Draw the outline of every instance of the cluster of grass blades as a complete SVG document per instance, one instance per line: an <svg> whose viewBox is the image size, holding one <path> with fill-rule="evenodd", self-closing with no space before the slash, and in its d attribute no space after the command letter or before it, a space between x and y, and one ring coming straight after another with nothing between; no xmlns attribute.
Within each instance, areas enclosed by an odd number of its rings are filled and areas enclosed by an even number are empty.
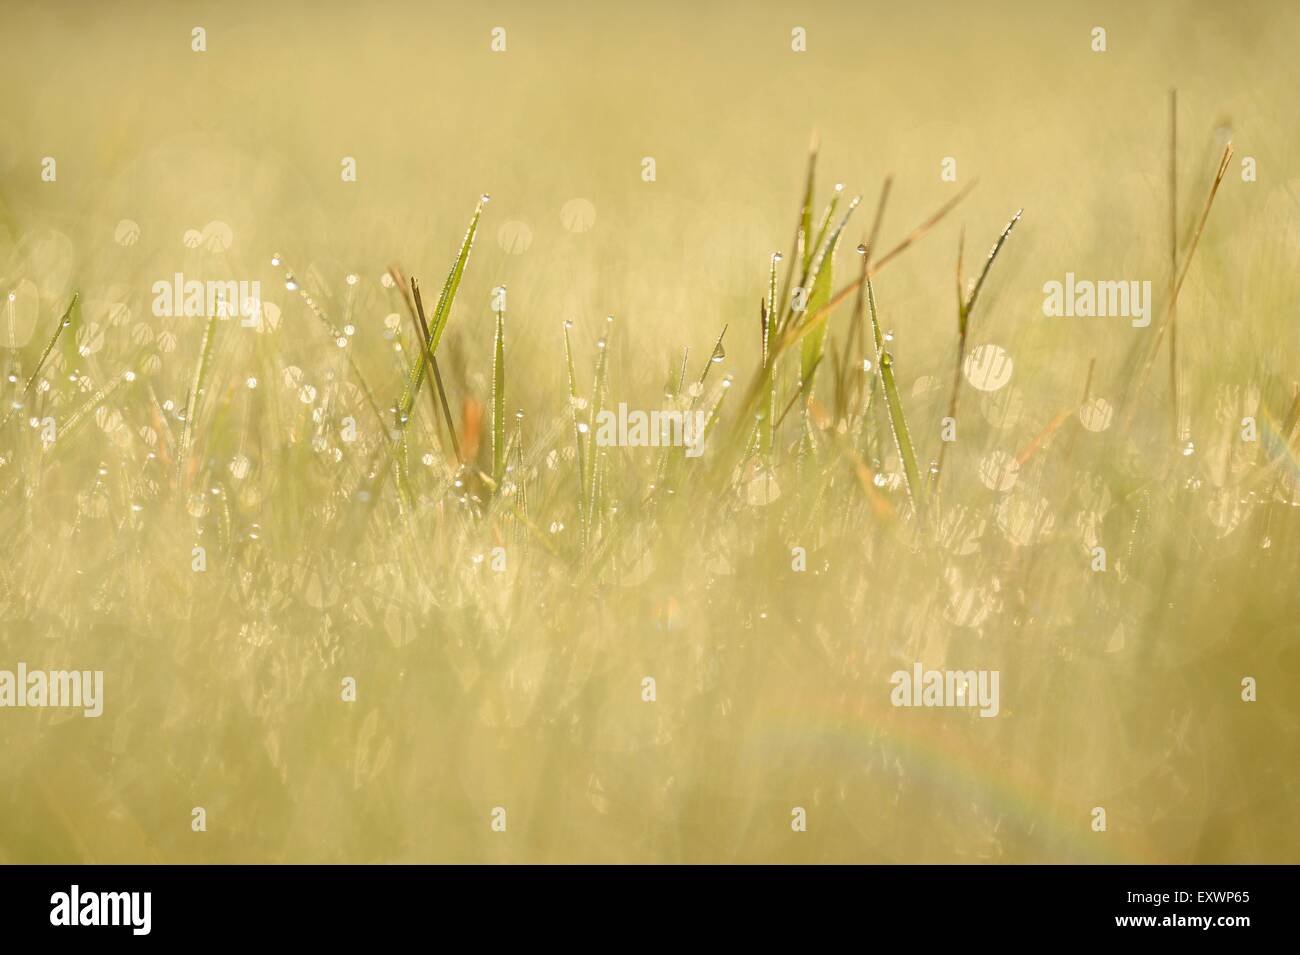
<svg viewBox="0 0 1300 955"><path fill-rule="evenodd" d="M710 369L725 359L725 324L697 377L687 386L689 351L665 394L684 413L704 410L712 466L691 468L681 447L663 447L657 455L653 479L640 495L650 503L675 496L686 481L706 495L748 473L770 480L789 458L798 467L807 457L826 453L819 435L829 413L836 436L850 435L853 441L839 441L836 453L854 462L856 472L872 476L864 462L881 458L883 435L898 459L912 509L923 520L928 492L898 386L894 359L880 325L873 276L942 221L973 188L969 185L883 254L875 254L891 184L884 182L871 226L858 247L861 274L837 290L834 285L836 252L862 197L853 195L841 209L845 189L837 184L820 215L814 215L817 150L813 145L790 253L772 255L766 293L760 303L760 359L729 428L720 427L732 374L710 386ZM388 272L406 307L413 343L401 390L388 413L381 412L374 388L350 351L346 355L347 369L386 440L371 444L349 533L358 533L375 514L391 476L399 509L412 514L420 494L413 484L410 434L421 390L427 391L428 433L438 433L447 476L464 497L484 503L506 486L512 499L496 510L555 549L528 517L528 477L546 446L535 444L531 460L524 455L522 424L508 435L504 297L495 312L490 376L488 441L478 441L477 402L467 397L465 417L458 425L438 358L487 202L486 195L477 205L432 310L427 311L419 283L394 267ZM591 389L580 386L569 321L563 330L574 484L570 517L577 523L579 563L587 565L609 540L611 474L617 456L596 442L596 422L608 403L610 318L597 344ZM174 453L178 480L188 488L196 478L196 431L202 427L202 396L208 391L219 328L216 314L205 322ZM969 318L992 263L1016 220L1000 236L968 298L959 304L958 378ZM853 295L857 300L844 344L830 330L830 315ZM75 297L26 385L28 392L76 307ZM333 341L344 334L313 303L312 310ZM818 378L827 378L834 397L824 402L818 398ZM483 465L476 460L480 442L488 449ZM873 375L856 375L858 367L874 369Z"/></svg>
<svg viewBox="0 0 1300 955"><path fill-rule="evenodd" d="M709 462L692 467L680 447L661 447L655 458L653 477L636 491L613 469L626 462L624 455L596 443L597 420L610 401L609 319L597 343L591 387L582 386L569 321L563 327L571 490L544 509L577 528L576 562L591 569L594 555L610 552L619 497L657 508L686 488L720 502L737 493L764 500L779 492L781 471L797 484L800 468L824 476L833 460L855 473L875 509L886 514L897 510L877 492L880 462L892 457L917 528L931 528L948 447L940 441L936 459L927 469L908 418L896 355L880 318L878 276L884 268L946 219L976 184L967 185L890 248L878 249L892 181L883 182L872 221L863 229L856 276L836 289L836 255L861 199L837 184L819 215L816 211L817 146L810 153L790 251L773 253L759 309L759 359L732 410L730 425L722 425L732 373L710 383L710 370L724 359L725 322L698 376L688 383L688 351L665 391L666 399L685 412L705 411ZM537 462L557 450L548 440L532 441L525 455L522 418L512 432L507 423L506 315L503 298L494 312L486 440L480 441L480 407L461 371L453 385L465 398L460 422L448 394L440 353L487 201L486 195L476 206L433 308L427 311L419 284L394 267L389 273L405 304L413 342L401 390L388 413L381 412L376 391L349 350L346 367L387 439L367 446L359 520L371 519L392 477L400 510L412 514L421 493L412 481L411 430L421 390L427 391L427 433L436 438L448 485L479 505L475 513L500 515L557 554L554 540L529 514L530 482L535 483ZM1022 214L1018 210L998 235L977 277L966 287L962 278L962 242L957 255L957 345L947 416L956 419L972 321L991 270ZM194 479L196 431L202 425L201 400L210 382L218 322L212 315L205 324L172 458L185 487ZM1139 392L1174 314L1172 300L1147 352L1132 357L1134 390ZM1174 284L1174 296L1181 286L1226 164L1228 149ZM22 392L28 394L77 305L75 296ZM831 318L852 299L844 329L833 329ZM317 309L313 309L333 339L343 334Z"/></svg>
<svg viewBox="0 0 1300 955"><path fill-rule="evenodd" d="M861 265L858 278L835 291L833 284L836 249L861 196L854 196L840 218L836 217L844 186L837 184L814 229L817 147L815 142L809 158L802 200L784 283L778 292L777 267L783 254L773 253L767 293L760 304L761 365L747 391L732 439L733 445L761 458L756 470L768 483L775 465L776 437L792 411L798 406L798 435L792 450L797 464L816 450L818 423L831 422L833 434L851 439L837 441L837 452L851 461L856 471L872 476L864 461L884 457L873 399L879 392L889 443L900 464L905 489L919 523L926 522L930 482L923 476L897 379L896 361L879 320L873 276L935 227L967 196L976 183L971 183L885 253L876 252L892 180L883 182L873 222L857 249ZM1000 235L968 297L959 299L959 342L957 372L952 401L955 406L970 315L994 260L1019 217L1019 211ZM831 314L853 294L857 299L843 346L829 331ZM782 357L799 345L798 372L788 398L782 398ZM830 410L816 398L818 371L825 365L833 376ZM929 473L937 475L941 460ZM870 375L856 375L859 368Z"/></svg>
<svg viewBox="0 0 1300 955"><path fill-rule="evenodd" d="M483 859L481 810L507 801L527 859L592 858L657 826L626 854L656 859L780 858L789 833L761 797L747 799L734 820L718 811L739 793L822 792L824 805L917 804L917 833L942 820L931 851L944 854L971 831L1013 859L1054 853L1091 862L1098 851L1005 818L996 800L949 803L888 737L901 718L888 704L888 673L908 660L1017 668L1016 720L943 722L943 745L996 764L1072 819L1094 796L1043 720L1067 730L1115 702L1087 746L1126 750L1132 718L1168 747L1168 705L1114 689L1185 680L1199 693L1238 660L1219 634L1272 633L1300 611L1283 567L1297 552L1294 462L1300 423L1300 389L1270 385L1261 404L1269 440L1168 460L1114 452L1121 439L1085 430L1078 412L1107 388L1105 362L1080 363L1081 387L1026 408L1017 425L994 426L961 388L968 345L990 330L1004 263L1022 249L1019 212L1004 227L969 285L958 245L955 343L950 312L905 314L886 267L950 219L970 185L889 245L886 180L869 223L853 219L859 200L837 189L818 206L813 151L790 245L752 277L759 315L721 313L699 350L673 350L662 392L668 408L704 416L704 455L688 458L683 447L613 448L597 442L598 419L626 389L616 351L640 330L597 317L589 327L475 302L463 289L485 209L475 208L436 298L395 267L355 314L284 308L313 335L260 334L208 316L172 354L147 344L171 328L147 311L95 353L80 354L81 297L75 295L9 383L0 434L0 526L15 554L0 570L0 618L9 647L57 647L109 669L116 698L142 701L119 717L112 743L130 787L79 776L169 858L447 858ZM100 855L101 808L68 810L68 824L14 786L0 792L0 812L78 847L64 856ZM155 806L187 806L213 792L231 793L229 841L198 843ZM0 724L0 745L31 755L38 745L82 762L61 744L77 726ZM874 851L850 826L818 825L805 841L824 856ZM1236 421L1237 391L1221 415L1208 382L1183 392L1187 413ZM513 335L534 320L556 336L554 369ZM962 416L962 441L926 465L943 411ZM1011 490L979 480L985 454L1022 474ZM903 347L942 327L947 343L928 352ZM1228 604L1202 586L1208 572L1241 598ZM1107 546L1111 571L1092 574L1088 547ZM357 677L359 705L339 703L341 677ZM655 708L637 696L646 674L660 681ZM36 422L57 418L58 441L42 444ZM1187 635L1176 645L1137 639L1146 632ZM290 835L267 850L268 818ZM338 438L345 419L363 424L355 442ZM1175 755L1187 778L1210 767ZM191 571L192 548L206 549L206 571ZM1134 388L1152 356L1132 357ZM1156 793L1177 806L1181 779ZM1187 675L1193 651L1215 664ZM853 757L820 742L853 739ZM1271 760L1260 778L1285 791ZM1203 213L1176 276L1185 276ZM1153 804L1133 796L1130 819Z"/></svg>

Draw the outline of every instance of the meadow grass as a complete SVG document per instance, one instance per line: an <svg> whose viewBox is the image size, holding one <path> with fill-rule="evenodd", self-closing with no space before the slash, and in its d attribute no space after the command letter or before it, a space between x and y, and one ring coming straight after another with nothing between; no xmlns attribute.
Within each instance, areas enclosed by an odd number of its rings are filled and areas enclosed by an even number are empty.
<svg viewBox="0 0 1300 955"><path fill-rule="evenodd" d="M432 312L399 268L345 307L285 268L304 305L274 328L210 315L174 354L158 344L175 323L141 315L97 337L76 294L40 350L13 350L0 452L0 529L9 543L0 575L0 643L8 660L104 669L109 701L99 721L29 710L1 719L0 858L6 861L1295 861L1296 674L1297 442L1300 396L1292 379L1189 376L1180 400L1210 438L1197 448L1169 440L1163 400L1144 387L1174 304L1122 372L1087 363L1087 382L1060 406L1019 407L1012 389L982 390L959 405L976 311L1000 294L993 262L1016 256L1010 219L966 292L958 252L957 376L944 394L953 341L917 375L901 357L915 320L890 306L890 266L944 223L974 186L952 195L878 256L887 183L861 245L858 275L836 290L832 267L857 199L840 213L838 187L817 219L814 149L791 248L754 274L754 309L708 316L712 352L671 367L663 407L706 411L706 454L597 444L597 416L617 399L617 319L600 319L585 350L568 322L554 322L564 361L554 368L511 345L505 308L480 325L456 302L486 206L476 205ZM1003 672L1002 715L891 707L889 674L912 663ZM1172 288L1187 278L1230 152L1225 151ZM538 381L555 397L508 426L507 397ZM1094 375L1133 389L1122 408L1094 405ZM452 344L479 337L490 356L478 365ZM960 428L951 448L938 441L944 409ZM1261 702L1240 702L1242 677L1259 679ZM791 807L809 810L808 832L790 831ZM489 831L494 806L508 809L508 833ZM207 808L208 832L190 831L191 807ZM1110 831L1090 831L1094 806L1107 807ZM1259 420L1259 441L1241 440L1242 416ZM410 320L386 328L378 316L395 306ZM357 702L340 699L343 678L356 679Z"/></svg>

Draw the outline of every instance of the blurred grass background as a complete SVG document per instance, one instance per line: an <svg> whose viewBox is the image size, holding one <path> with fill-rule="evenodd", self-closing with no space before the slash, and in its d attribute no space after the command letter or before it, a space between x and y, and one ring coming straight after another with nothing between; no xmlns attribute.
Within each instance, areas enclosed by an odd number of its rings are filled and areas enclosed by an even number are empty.
<svg viewBox="0 0 1300 955"><path fill-rule="evenodd" d="M0 279L24 297L2 358L27 375L75 288L85 303L41 405L61 423L53 450L19 419L1 432L0 663L105 668L106 714L97 721L34 709L0 711L0 859L7 861L1297 861L1295 454L1270 443L1270 483L1259 485L1231 424L1243 405L1284 423L1296 380L1300 184L1295 9L1277 3L1025 4L495 4L490 11L408 3L7 4L0 44ZM844 462L786 439L779 503L749 508L735 481L687 484L671 506L642 506L655 461L631 448L611 466L609 537L619 558L591 572L576 551L561 322L570 318L585 390L597 340L609 333L611 401L654 408L688 345L693 375L728 322L726 370L746 384L758 361L758 315L771 251L788 248L810 135L820 136L820 200L836 180L865 199L836 261L844 284L885 175L894 179L881 237L886 248L976 177L973 195L875 282L921 457L933 459L955 353L954 259L964 227L968 276L1015 209L1026 209L973 318L972 344L999 343L1016 361L1006 406L967 387L944 485L947 502L980 529L975 542L919 546L901 521L880 521ZM351 516L370 446L311 448L358 399L330 339L269 260L278 251L334 322L356 325L354 350L384 408L400 394L402 369L382 336L385 316L405 309L379 277L396 263L434 298L478 195L492 195L443 350L451 406L488 401L492 339L491 288L509 286L507 408L524 408L522 473L547 550L499 509L464 506L440 470L445 456L423 398L413 454L430 453L415 517L399 510L390 484L361 533ZM1017 453L1080 395L1094 358L1093 394L1117 399L1122 360L1145 332L1121 320L1043 318L1041 284L1064 277L1153 280L1158 323L1168 271L1168 89L1179 89L1179 205L1184 226L1198 212L1224 142L1237 149L1178 304L1190 457L1172 434L1163 352L1130 441L1076 429L1034 459L1010 505L976 476L991 449ZM283 317L271 335L220 329L191 472L181 481L147 455L168 445L161 402L184 408L205 323L150 316L151 284L182 270L189 278L257 278ZM888 674L915 661L1002 671L1002 716L890 708ZM1092 576L1081 539L1095 522L1121 572ZM227 223L230 248L185 248L185 231ZM157 364L64 427L104 381ZM581 197L596 210L590 231L567 230L560 209ZM290 366L321 391L314 407L282 384ZM475 560L499 543L511 554L503 578ZM512 255L499 230L525 222L532 244ZM208 541L210 571L191 573L190 548ZM1239 702L1244 675L1260 679L1260 702ZM790 572L790 547L808 548L809 572ZM114 241L121 220L139 224L138 244ZM358 702L339 702L342 676L358 678ZM790 831L790 807L809 809L808 832ZM190 807L208 809L208 832L190 832ZM1091 807L1107 807L1109 832L1089 830ZM640 702L644 675L657 677L659 701ZM509 810L508 833L488 829L496 805ZM357 158L358 182L339 181L343 156ZM1108 52L1090 51L1092 27L1107 28ZM57 158L58 182L40 181L43 156ZM792 27L807 29L808 52L790 51ZM190 51L192 27L207 29L207 53ZM1241 181L1242 156L1258 161L1258 182ZM507 52L489 50L494 26L507 28ZM957 183L939 180L947 156L957 159ZM830 322L842 342L847 305Z"/></svg>

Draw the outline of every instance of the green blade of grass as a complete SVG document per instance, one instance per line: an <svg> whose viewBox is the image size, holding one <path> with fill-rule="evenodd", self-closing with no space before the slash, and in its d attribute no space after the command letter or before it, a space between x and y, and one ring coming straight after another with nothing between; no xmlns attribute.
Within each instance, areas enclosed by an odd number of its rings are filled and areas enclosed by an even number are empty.
<svg viewBox="0 0 1300 955"><path fill-rule="evenodd" d="M856 297L843 356L836 381L836 423L840 422L848 415L850 408L850 390L857 396L860 392L862 379L858 378L858 388L849 389L849 364L858 339L865 339L865 275L869 265L869 245L860 244L857 250L860 261L860 268L864 279Z"/></svg>
<svg viewBox="0 0 1300 955"><path fill-rule="evenodd" d="M810 145L809 159L804 191L796 236L796 249L790 265L790 274L787 278L787 287L792 277L796 264L806 272L814 251L810 243L812 220L812 211L817 153L816 137Z"/></svg>
<svg viewBox="0 0 1300 955"><path fill-rule="evenodd" d="M698 380L698 384L702 389L712 365L724 359L726 355L723 342L728 326L724 325L706 363ZM698 402L698 394L691 402L693 408Z"/></svg>
<svg viewBox="0 0 1300 955"><path fill-rule="evenodd" d="M771 350L777 310L777 265L782 257L778 251L771 256L768 297L761 313L762 344L761 351L761 367L765 370L767 378L767 394L759 414L757 446L766 459L771 457L774 433L773 417L776 401L776 378L772 362Z"/></svg>
<svg viewBox="0 0 1300 955"><path fill-rule="evenodd" d="M576 454L576 471L579 483L578 494L578 507L580 529L584 551L586 544L586 514L585 503L587 499L587 473L585 463L585 439L580 425L578 388L570 334L570 324L567 320L564 324L564 334L566 361L569 386L569 400Z"/></svg>
<svg viewBox="0 0 1300 955"><path fill-rule="evenodd" d="M217 318L215 313L208 318L201 345L199 359L191 384L188 398L186 416L182 431L177 459L178 476L183 480L185 467L188 461L193 438L194 424L200 392L211 353Z"/></svg>
<svg viewBox="0 0 1300 955"><path fill-rule="evenodd" d="M427 323L418 286L412 279L413 299L423 332L422 340L426 349L438 400L444 422L447 429L454 456L458 466L464 462L438 362L430 347Z"/></svg>
<svg viewBox="0 0 1300 955"><path fill-rule="evenodd" d="M430 332L430 353L435 354L442 335L448 322L450 314L471 250L486 199L485 195L477 205L463 240L460 250L440 295L433 319Z"/></svg>
<svg viewBox="0 0 1300 955"><path fill-rule="evenodd" d="M877 363L882 383L888 418L897 451L904 469L905 480L909 495L920 518L925 519L925 493L921 481L914 448L904 413L894 370L894 360L891 354L883 350L884 341L880 328L872 284L868 278L866 283L869 312L877 350Z"/></svg>
<svg viewBox="0 0 1300 955"><path fill-rule="evenodd" d="M429 324L427 348L422 348L408 375L406 385L398 404L398 427L404 430L425 372L427 362L435 357L437 348L447 325L452 307L464 273L483 208L485 199L480 199L475 209L455 261L442 288L432 319Z"/></svg>
<svg viewBox="0 0 1300 955"><path fill-rule="evenodd" d="M836 184L833 190L831 199L824 211L818 226L816 238L808 250L804 264L804 274L806 280L814 268L814 260L820 253L824 252L826 238L834 220L834 215L843 192L843 184Z"/></svg>
<svg viewBox="0 0 1300 955"><path fill-rule="evenodd" d="M52 335L41 354L32 373L27 380L20 394L25 398L34 386L49 356L57 344L64 330L71 326L73 313L80 301L80 293L74 291L69 304L60 318ZM17 409L12 409L0 423L0 429L15 415Z"/></svg>
<svg viewBox="0 0 1300 955"><path fill-rule="evenodd" d="M586 458L587 472L585 483L588 496L586 503L588 538L589 543L595 539L597 518L599 514L599 471L598 464L604 456L600 453L595 441L595 431L598 417L603 409L603 403L607 380L609 347L607 339L603 338L598 342L597 364L592 394L588 409L587 436L589 453Z"/></svg>
<svg viewBox="0 0 1300 955"><path fill-rule="evenodd" d="M1024 209L1019 209L1006 225L988 254L980 274L968 297L963 300L961 284L962 259L964 243L964 231L959 246L957 269L958 335L957 358L947 416L955 420L957 415L958 401L967 346L970 317L983 286L993 264L1011 232L1022 216ZM948 442L941 442L936 466L935 483L942 475Z"/></svg>
<svg viewBox="0 0 1300 955"><path fill-rule="evenodd" d="M829 308L832 291L833 261L835 252L844 229L860 201L860 196L854 196L845 214L833 231L826 239L815 260L809 278L812 284L807 312L816 315ZM823 321L805 337L801 347L801 389L805 395L810 395L815 372L821 361L827 326ZM834 209L834 201L827 213Z"/></svg>
<svg viewBox="0 0 1300 955"><path fill-rule="evenodd" d="M492 389L492 405L493 479L499 486L502 481L506 456L505 449L504 393L505 389L504 328L504 305L497 313L494 346Z"/></svg>
<svg viewBox="0 0 1300 955"><path fill-rule="evenodd" d="M1013 229L1022 217L1023 209L1019 209L1013 216L1006 225L988 254L980 274L969 296L960 310L959 319L959 331L964 337L970 316L994 262Z"/></svg>

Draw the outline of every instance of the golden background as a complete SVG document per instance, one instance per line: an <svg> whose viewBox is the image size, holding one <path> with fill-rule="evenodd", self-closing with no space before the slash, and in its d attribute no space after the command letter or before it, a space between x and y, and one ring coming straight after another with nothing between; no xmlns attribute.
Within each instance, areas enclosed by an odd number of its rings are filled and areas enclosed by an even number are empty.
<svg viewBox="0 0 1300 955"><path fill-rule="evenodd" d="M1298 835L1295 455L1284 433L1261 486L1230 438L1241 396L1256 394L1263 433L1283 427L1297 378L1300 211L1299 10L1286 3L496 3L5 3L0 41L0 285L30 284L0 355L28 375L75 289L106 339L84 355L85 334L56 348L59 427L91 396L63 380L77 368L98 384L142 358L133 327L176 337L148 379L157 397L184 405L205 322L150 316L151 283L173 276L256 279L283 314L273 335L220 330L189 472L163 475L139 429L159 426L140 386L116 390L45 451L21 414L0 431L0 664L105 669L106 713L94 721L57 710L0 710L0 861L912 862L1297 862ZM968 278L1013 212L1026 210L992 271L970 334L1015 358L1015 415L968 388L946 483L991 538L972 554L917 543L898 523L876 522L842 460L783 464L781 504L716 514L724 476L683 486L674 510L640 511L654 462L627 449L610 487L615 564L589 572L574 542L563 321L569 319L585 391L599 338L608 334L610 400L652 408L688 346L692 377L727 324L725 370L746 384L756 367L770 253L789 249L811 138L819 140L817 212L836 181L863 198L836 257L836 289L852 278L883 178L894 177L880 239L888 248L976 178L975 191L874 282L921 457L933 459L955 354L954 267L962 229ZM435 298L481 192L491 195L440 357L459 421L466 398L487 406L492 374L491 288L508 286L506 407L522 409L537 534L558 539L552 553L496 512L469 518L434 476L413 519L387 494L361 532L341 517L355 484L311 458L312 421L276 379L291 365L322 389L346 376L328 337L270 260L278 252L335 323L356 325L355 348L386 409L401 391L402 369L381 339L384 315L405 309L379 278L395 264ZM1084 390L1118 399L1126 354L1159 324L1169 280L1169 89L1178 89L1178 201L1182 250L1228 140L1235 151L1178 301L1178 343L1191 457L1171 432L1166 354L1160 353L1132 440L1058 436L1021 480L1054 514L1053 530L1007 531L975 472L985 450L1020 451ZM1001 670L1002 715L890 708L888 674L911 663ZM1153 281L1156 323L1042 316L1042 284L1065 276ZM1075 519L1102 510L1115 569L1094 581ZM182 236L216 222L229 226L229 248L186 248ZM828 497L793 493L817 469L849 478ZM596 212L587 232L566 228L561 209L581 198ZM509 540L510 572L495 578L474 559ZM418 449L446 457L423 397ZM251 457L253 494L225 466L235 453ZM205 577L190 572L190 547L214 542ZM809 572L791 572L790 547L808 548ZM1259 702L1240 701L1241 677L1259 679ZM357 677L357 703L339 701L339 679ZM123 219L139 224L137 244L114 241ZM808 809L808 832L790 830L792 806ZM492 807L508 808L508 831L489 829ZM1107 808L1108 832L1091 831L1092 807ZM237 389L250 373L261 377L257 401ZM658 701L641 702L644 675L656 676ZM357 182L340 181L341 158L356 158ZM191 831L193 806L207 808L208 831ZM1107 29L1107 52L1090 50L1092 27ZM957 182L940 180L943 157L957 159ZM807 29L807 52L791 51L793 27ZM40 180L44 156L57 159L57 181ZM507 29L506 52L489 49L495 26ZM206 29L206 53L189 48L194 26ZM841 343L850 305L830 319ZM1106 484L1105 507L1079 490Z"/></svg>

